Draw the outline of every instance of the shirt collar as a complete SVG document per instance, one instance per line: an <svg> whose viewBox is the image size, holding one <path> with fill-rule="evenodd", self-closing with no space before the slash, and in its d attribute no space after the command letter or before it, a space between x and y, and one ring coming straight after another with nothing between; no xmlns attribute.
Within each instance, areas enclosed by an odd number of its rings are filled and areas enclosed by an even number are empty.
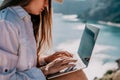
<svg viewBox="0 0 120 80"><path fill-rule="evenodd" d="M21 19L25 18L26 17L30 18L30 15L20 6L14 6L12 7L11 7L17 14Z"/></svg>

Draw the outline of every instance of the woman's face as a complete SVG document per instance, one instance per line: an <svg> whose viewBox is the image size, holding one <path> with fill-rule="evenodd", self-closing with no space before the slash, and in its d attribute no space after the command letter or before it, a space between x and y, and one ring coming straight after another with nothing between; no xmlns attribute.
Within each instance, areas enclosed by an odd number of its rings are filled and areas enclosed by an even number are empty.
<svg viewBox="0 0 120 80"><path fill-rule="evenodd" d="M31 0L31 2L27 5L25 9L30 13L36 15L42 14L40 13L46 8L44 7L48 7L48 0Z"/></svg>

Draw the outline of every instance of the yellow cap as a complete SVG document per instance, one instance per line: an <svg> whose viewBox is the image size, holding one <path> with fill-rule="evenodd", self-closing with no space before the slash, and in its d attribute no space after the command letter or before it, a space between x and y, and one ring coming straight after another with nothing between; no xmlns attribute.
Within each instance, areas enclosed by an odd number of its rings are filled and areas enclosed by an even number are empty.
<svg viewBox="0 0 120 80"><path fill-rule="evenodd" d="M62 0L55 0L56 2L61 3L64 1Z"/></svg>

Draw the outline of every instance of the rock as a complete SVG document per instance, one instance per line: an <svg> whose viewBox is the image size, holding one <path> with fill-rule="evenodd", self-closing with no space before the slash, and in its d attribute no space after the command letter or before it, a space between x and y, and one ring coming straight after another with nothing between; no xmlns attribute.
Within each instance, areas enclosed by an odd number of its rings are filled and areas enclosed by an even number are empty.
<svg viewBox="0 0 120 80"><path fill-rule="evenodd" d="M115 74L114 72L113 79L114 80L120 80L120 70L118 70Z"/></svg>
<svg viewBox="0 0 120 80"><path fill-rule="evenodd" d="M120 59L117 59L116 61L118 65L118 69L120 69Z"/></svg>

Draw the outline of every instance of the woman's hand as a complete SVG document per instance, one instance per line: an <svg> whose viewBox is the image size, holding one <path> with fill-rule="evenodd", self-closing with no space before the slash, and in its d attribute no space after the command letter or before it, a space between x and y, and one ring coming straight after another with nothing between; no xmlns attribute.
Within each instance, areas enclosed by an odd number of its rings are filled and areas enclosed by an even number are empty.
<svg viewBox="0 0 120 80"><path fill-rule="evenodd" d="M64 57L64 56L72 58L73 56L73 55L66 51L58 51L56 52L51 55L44 58L45 62L48 63L49 63L56 59L60 57Z"/></svg>
<svg viewBox="0 0 120 80"><path fill-rule="evenodd" d="M45 66L41 67L41 69L46 76L52 74L56 73L66 68L72 67L76 65L74 64L69 64L69 63L78 61L74 59L69 57L61 57L59 58L58 58L54 60Z"/></svg>

